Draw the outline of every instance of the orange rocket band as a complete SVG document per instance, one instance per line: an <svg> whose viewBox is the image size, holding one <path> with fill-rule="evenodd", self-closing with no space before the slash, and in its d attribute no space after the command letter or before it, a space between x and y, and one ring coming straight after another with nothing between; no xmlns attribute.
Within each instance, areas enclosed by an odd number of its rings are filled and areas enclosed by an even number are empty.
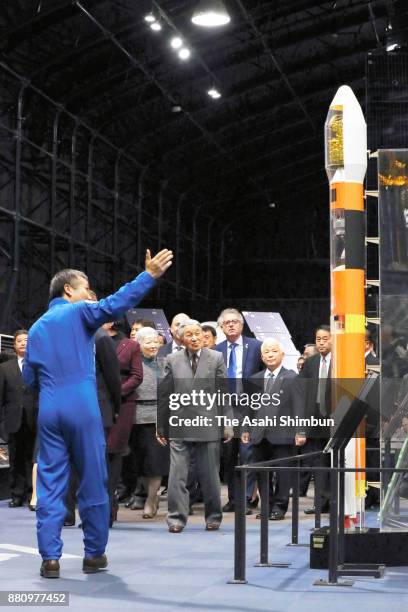
<svg viewBox="0 0 408 612"><path fill-rule="evenodd" d="M332 210L338 209L349 210L364 211L364 195L363 184L359 183L347 182L342 183L338 182L339 183L333 183L330 187L330 205Z"/></svg>

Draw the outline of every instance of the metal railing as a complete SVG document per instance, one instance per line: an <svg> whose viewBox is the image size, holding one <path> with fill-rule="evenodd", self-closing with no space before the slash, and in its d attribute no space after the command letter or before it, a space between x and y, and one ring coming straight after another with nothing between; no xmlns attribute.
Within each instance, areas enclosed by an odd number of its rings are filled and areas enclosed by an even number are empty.
<svg viewBox="0 0 408 612"><path fill-rule="evenodd" d="M314 494L315 510L315 529L320 528L321 512L320 480L319 475L325 472L330 472L330 519L329 542L329 559L328 580L316 582L329 586L343 584L338 582L338 577L344 575L356 575L382 577L383 573L383 565L367 565L352 568L351 564L342 564L349 567L340 568L338 562L339 552L343 554L343 543L341 539L339 548L339 535L344 537L344 520L339 522L339 508L341 518L344 513L344 486L339 478L340 474L361 472L368 473L408 473L408 468L379 467L349 468L344 467L344 457L336 458L334 467L322 466L299 466L300 462L311 457L324 456L323 450L258 463L235 466L235 523L234 546L234 578L228 582L235 584L246 584L246 481L248 472L253 471L258 473L261 500L260 517L260 560L255 567L288 567L289 563L270 563L269 558L269 472L274 471L289 471L297 475L293 480L292 495L292 532L291 545L298 545L299 523L299 489L300 473L305 472L311 472L315 474L315 490ZM296 462L297 466L278 466L282 463Z"/></svg>

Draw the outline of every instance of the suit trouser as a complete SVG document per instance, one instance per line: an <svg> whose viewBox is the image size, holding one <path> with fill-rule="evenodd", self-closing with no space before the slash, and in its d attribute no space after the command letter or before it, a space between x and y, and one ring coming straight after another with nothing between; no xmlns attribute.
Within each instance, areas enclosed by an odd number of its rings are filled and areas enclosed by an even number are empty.
<svg viewBox="0 0 408 612"><path fill-rule="evenodd" d="M10 465L9 472L10 489L12 498L19 498L24 500L27 496L31 495L32 487L32 476L33 452L35 436L33 431L27 425L25 413L23 411L22 422L20 428L16 433L9 434L8 451L9 449L9 461Z"/></svg>
<svg viewBox="0 0 408 612"><path fill-rule="evenodd" d="M313 467L317 466L330 467L330 454L324 454L326 455L311 457L306 459L300 463L301 467L311 467L311 472L301 472L300 483L300 491L303 492L307 491L307 488L313 473ZM330 473L327 471L323 472L315 472L315 487L319 488L322 506L327 505L330 499ZM301 454L305 454L311 452L322 451L326 445L328 440L325 438L308 438L304 446L301 447Z"/></svg>
<svg viewBox="0 0 408 612"><path fill-rule="evenodd" d="M269 512L277 511L287 512L289 501L289 493L293 479L290 470L277 470L273 480L273 472L270 472L269 493ZM295 451L294 445L280 444L272 444L264 437L259 444L253 444L253 463L294 456ZM280 467L289 466L294 466L293 462L289 463L282 462L278 464ZM261 478L259 473L258 478Z"/></svg>
<svg viewBox="0 0 408 612"><path fill-rule="evenodd" d="M40 446L38 459L37 480L37 535L40 554L44 560L60 558L62 550L61 531L67 511L64 503L71 473L70 467L72 462L78 475L78 504L84 536L85 557L95 557L104 553L109 533L109 500L107 490L106 446L100 411L96 397L95 383L91 380L61 387L44 387L41 392L38 426Z"/></svg>
<svg viewBox="0 0 408 612"><path fill-rule="evenodd" d="M239 438L233 438L229 443L221 445L223 449L224 471L224 478L228 486L228 500L232 503L234 503L235 493L235 466L245 464L249 464L253 462L252 453L252 443L244 444L242 443ZM247 488L246 493L247 501L250 501L252 497L256 480L256 473L252 471L247 474Z"/></svg>
<svg viewBox="0 0 408 612"><path fill-rule="evenodd" d="M172 439L170 443L170 469L168 487L168 510L167 521L168 525L186 525L189 513L189 492L187 488L187 484L191 453L194 447L196 457L197 471L198 478L202 488L206 523L221 523L222 518L221 499L221 491L219 475L220 453L220 441L202 442L192 442Z"/></svg>

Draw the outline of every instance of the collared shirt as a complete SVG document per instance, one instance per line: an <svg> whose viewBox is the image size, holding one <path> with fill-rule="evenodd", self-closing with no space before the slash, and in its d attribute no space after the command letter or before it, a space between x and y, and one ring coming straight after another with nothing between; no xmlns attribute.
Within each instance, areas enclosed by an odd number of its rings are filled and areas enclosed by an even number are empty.
<svg viewBox="0 0 408 612"><path fill-rule="evenodd" d="M22 357L18 357L18 365L21 372L22 372L23 365L24 361L24 358Z"/></svg>
<svg viewBox="0 0 408 612"><path fill-rule="evenodd" d="M180 345L179 345L174 341L172 341L172 353L174 353L184 349L184 347Z"/></svg>
<svg viewBox="0 0 408 612"><path fill-rule="evenodd" d="M328 353L328 354L324 356L325 361L326 365L326 369L327 375L329 370L331 361L331 352ZM321 378L321 374L323 363L323 357L321 354L320 358L319 371L319 378Z"/></svg>
<svg viewBox="0 0 408 612"><path fill-rule="evenodd" d="M234 343L227 341L227 367L228 369L230 359L231 351L231 344L235 344L236 368L236 372L235 379L242 378L243 368L243 339L241 335Z"/></svg>
<svg viewBox="0 0 408 612"><path fill-rule="evenodd" d="M271 371L267 368L265 371L264 378L267 379L272 375L276 378L279 374L282 368L282 364L275 369L276 370Z"/></svg>

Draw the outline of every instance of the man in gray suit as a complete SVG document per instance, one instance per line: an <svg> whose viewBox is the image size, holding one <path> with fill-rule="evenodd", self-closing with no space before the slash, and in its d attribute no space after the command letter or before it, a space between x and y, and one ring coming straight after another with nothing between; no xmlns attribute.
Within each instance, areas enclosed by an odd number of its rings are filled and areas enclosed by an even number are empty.
<svg viewBox="0 0 408 612"><path fill-rule="evenodd" d="M203 335L201 326L196 320L189 320L180 325L178 333L187 350L171 354L165 359L164 376L159 387L157 438L160 443L164 445L170 440L170 470L168 488L168 510L167 521L170 533L179 533L185 528L189 513L189 493L186 487L191 453L195 448L198 477L202 488L205 510L206 529L210 531L218 529L222 519L219 471L220 457L220 439L224 436L226 443L233 437L233 428L223 425L221 417L232 418L232 412L229 405L223 406L223 401L212 404L210 399L222 394L228 394L226 367L221 353L203 347ZM177 398L183 399L181 406L176 409L175 404Z"/></svg>

